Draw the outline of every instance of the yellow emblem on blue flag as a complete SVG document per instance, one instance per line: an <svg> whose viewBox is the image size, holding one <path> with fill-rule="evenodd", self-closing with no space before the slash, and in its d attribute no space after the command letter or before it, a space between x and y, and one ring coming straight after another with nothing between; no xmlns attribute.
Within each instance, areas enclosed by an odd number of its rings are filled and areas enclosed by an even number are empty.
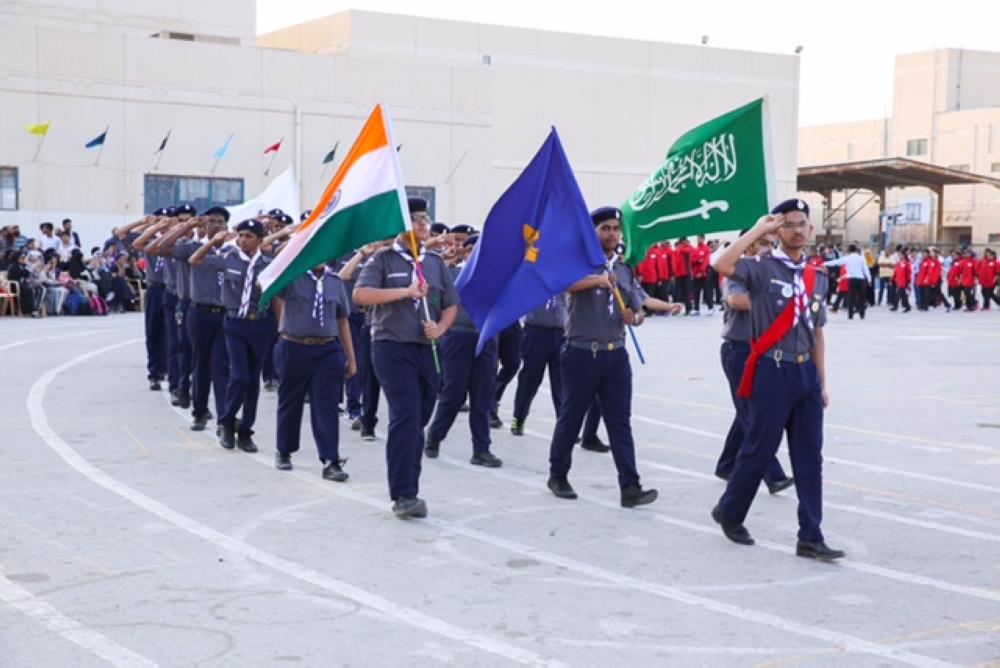
<svg viewBox="0 0 1000 668"><path fill-rule="evenodd" d="M539 250L535 244L540 240L540 231L527 224L523 224L523 234L526 245L525 256L525 261L533 263L538 261Z"/></svg>

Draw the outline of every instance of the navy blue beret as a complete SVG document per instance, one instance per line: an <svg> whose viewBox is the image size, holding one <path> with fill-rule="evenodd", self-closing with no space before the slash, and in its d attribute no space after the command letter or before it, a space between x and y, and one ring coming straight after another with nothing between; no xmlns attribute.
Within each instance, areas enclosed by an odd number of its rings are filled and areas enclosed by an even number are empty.
<svg viewBox="0 0 1000 668"><path fill-rule="evenodd" d="M593 210L590 214L594 225L597 226L606 221L611 220L615 220L620 221L622 218L622 211L616 207L606 206Z"/></svg>
<svg viewBox="0 0 1000 668"><path fill-rule="evenodd" d="M771 213L773 215L783 214L798 211L803 213L808 217L810 213L809 205L804 201L796 198L792 198L782 202L772 208Z"/></svg>
<svg viewBox="0 0 1000 668"><path fill-rule="evenodd" d="M480 238L478 234L472 234L463 241L463 247L468 247L472 246L477 243Z"/></svg>
<svg viewBox="0 0 1000 668"><path fill-rule="evenodd" d="M408 202L409 214L422 213L426 213L428 210L428 204L426 199L418 197L411 197L407 200Z"/></svg>
<svg viewBox="0 0 1000 668"><path fill-rule="evenodd" d="M452 226L451 233L456 234L462 234L471 235L476 233L475 229L470 225L462 224Z"/></svg>
<svg viewBox="0 0 1000 668"><path fill-rule="evenodd" d="M249 231L262 239L265 235L265 229L263 223L256 219L247 219L239 223L236 227L236 232L245 231Z"/></svg>
<svg viewBox="0 0 1000 668"><path fill-rule="evenodd" d="M300 222L304 222L311 214L313 210L311 209L307 209L300 214Z"/></svg>
<svg viewBox="0 0 1000 668"><path fill-rule="evenodd" d="M285 213L279 208L275 208L268 211L266 215L274 217L277 217L282 215Z"/></svg>
<svg viewBox="0 0 1000 668"><path fill-rule="evenodd" d="M430 232L436 234L446 234L450 232L448 226L443 223L435 222L430 227Z"/></svg>
<svg viewBox="0 0 1000 668"><path fill-rule="evenodd" d="M284 226L290 225L294 222L291 216L285 213L281 213L274 216L277 223Z"/></svg>
<svg viewBox="0 0 1000 668"><path fill-rule="evenodd" d="M218 206L214 206L203 212L204 216L218 215L224 218L225 221L228 222L230 218L230 212L224 207Z"/></svg>
<svg viewBox="0 0 1000 668"><path fill-rule="evenodd" d="M157 216L172 217L176 215L176 210L172 207L161 207L153 211L152 215Z"/></svg>
<svg viewBox="0 0 1000 668"><path fill-rule="evenodd" d="M190 203L185 203L176 208L176 214L179 215L188 214L192 216L197 216L197 210Z"/></svg>

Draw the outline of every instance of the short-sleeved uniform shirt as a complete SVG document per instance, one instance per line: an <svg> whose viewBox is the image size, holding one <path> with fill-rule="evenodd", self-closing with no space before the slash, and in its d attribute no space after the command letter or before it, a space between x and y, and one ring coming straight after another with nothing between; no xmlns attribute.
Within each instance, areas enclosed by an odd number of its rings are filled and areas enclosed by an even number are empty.
<svg viewBox="0 0 1000 668"><path fill-rule="evenodd" d="M423 307L418 301L408 298L371 307L371 328L373 341L393 341L403 343L417 343L430 344L423 331L424 312ZM362 270L354 287L389 288L407 288L413 281L414 269L410 262L392 248L386 248L377 252ZM432 321L439 321L443 310L459 304L460 299L451 276L443 260L435 254L425 253L423 268L429 291L426 299Z"/></svg>
<svg viewBox="0 0 1000 668"><path fill-rule="evenodd" d="M318 280L311 271L290 282L278 295L283 301L282 315L279 324L279 331L283 334L299 337L333 338L339 336L338 319L347 318L350 310L343 282L336 274L329 269ZM321 316L316 300L319 280L323 286L322 302L323 307Z"/></svg>
<svg viewBox="0 0 1000 668"><path fill-rule="evenodd" d="M572 343L607 343L624 341L625 326L621 311L613 292L603 288L592 288L584 291L570 293L568 300L568 316L566 330L566 338ZM627 307L636 312L641 308L644 295L631 269L621 261L616 260L613 269L617 280L616 284Z"/></svg>
<svg viewBox="0 0 1000 668"><path fill-rule="evenodd" d="M146 261L146 278L148 283L163 285L165 282L164 269L166 262L162 256L154 256L142 251L142 255ZM131 252L136 252L133 247L134 242L141 236L139 233L131 232L126 234L124 241L125 247Z"/></svg>
<svg viewBox="0 0 1000 668"><path fill-rule="evenodd" d="M737 262L733 277L746 287L751 301L750 320L753 340L759 339L784 309L794 294L794 270L773 256L763 256L759 260L752 258L742 258ZM788 353L797 354L810 352L815 342L814 330L798 319L795 324L775 348ZM807 310L815 328L824 326L827 319L825 299L828 288L828 276L817 271L813 295L809 298Z"/></svg>
<svg viewBox="0 0 1000 668"><path fill-rule="evenodd" d="M196 267L189 265L190 298L193 303L209 306L223 306L222 297L223 272L204 264ZM192 240L182 240L173 246L172 255L182 264L187 264L189 259L204 243ZM214 248L208 257L224 254L218 249Z"/></svg>
<svg viewBox="0 0 1000 668"><path fill-rule="evenodd" d="M463 306L459 303L458 312L454 323L451 328L452 331L471 333L478 333L478 329L468 313ZM458 266L448 265L447 268L453 282L456 281L462 269Z"/></svg>
<svg viewBox="0 0 1000 668"><path fill-rule="evenodd" d="M528 313L525 317L525 324L536 327L550 329L565 329L568 319L568 312L565 293L561 293L552 297L542 306Z"/></svg>
<svg viewBox="0 0 1000 668"><path fill-rule="evenodd" d="M160 256L153 256L154 261L159 257L162 261L162 267L164 282L166 286L166 291L170 293L177 294L177 276L176 261L172 257Z"/></svg>
<svg viewBox="0 0 1000 668"><path fill-rule="evenodd" d="M748 294L746 288L737 280L730 278L725 281L722 291L722 302L727 305L723 317L722 338L732 342L745 343L750 343L751 335L750 312L738 310L728 307L727 300L730 295Z"/></svg>
<svg viewBox="0 0 1000 668"><path fill-rule="evenodd" d="M244 282L250 263L240 257L240 252L235 248L224 254L205 256L203 263L204 268L223 272L222 301L230 316L236 316L241 305ZM261 294L257 281L262 271L272 261L269 257L261 254L255 262L253 268L253 286L250 296L249 312L258 311Z"/></svg>

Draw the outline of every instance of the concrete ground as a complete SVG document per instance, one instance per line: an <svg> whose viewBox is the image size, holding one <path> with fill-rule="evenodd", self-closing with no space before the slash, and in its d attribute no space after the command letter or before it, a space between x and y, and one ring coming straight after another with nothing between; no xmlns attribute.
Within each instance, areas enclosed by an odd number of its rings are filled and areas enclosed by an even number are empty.
<svg viewBox="0 0 1000 668"><path fill-rule="evenodd" d="M620 508L611 456L578 450L570 477L582 497L574 502L555 499L545 486L553 410L547 393L538 395L524 438L494 430L494 452L506 462L498 471L471 467L467 424L461 416L437 461L425 461L421 489L431 511L427 520L399 521L389 511L384 466L384 416L376 443L364 443L344 425L341 450L352 478L345 485L323 481L310 436L287 474L272 467L276 395L262 394L257 455L224 451L209 434L190 432L187 417L145 386L141 315L0 321L0 402L3 412L0 482L0 666L199 665L668 665L870 666L875 665L1000 665L1000 314L891 313L875 308L864 322L832 314L828 334L830 404L826 428L825 530L829 544L848 550L848 559L829 565L795 557L796 503L793 489L772 497L762 490L746 522L758 544L748 548L727 542L708 514L724 487L711 473L732 413L718 359L720 317L654 319L638 331L649 364L635 367L633 422L643 483L660 489L659 502L635 511ZM513 385L502 407L508 421Z"/></svg>

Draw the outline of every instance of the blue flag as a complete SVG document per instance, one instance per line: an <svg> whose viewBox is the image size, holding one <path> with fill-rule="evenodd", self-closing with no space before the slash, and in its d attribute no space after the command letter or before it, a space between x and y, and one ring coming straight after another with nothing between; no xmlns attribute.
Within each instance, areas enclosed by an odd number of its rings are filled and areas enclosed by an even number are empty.
<svg viewBox="0 0 1000 668"><path fill-rule="evenodd" d="M213 153L213 158L220 160L227 152L234 135L231 133L223 145Z"/></svg>
<svg viewBox="0 0 1000 668"><path fill-rule="evenodd" d="M522 173L493 206L485 221L480 239L456 283L463 306L480 331L477 354L490 339L518 319L604 265L605 258L581 192L554 127L543 145Z"/></svg>
<svg viewBox="0 0 1000 668"><path fill-rule="evenodd" d="M96 137L85 144L85 148L89 149L98 147L102 146L105 142L107 136L108 128L106 130Z"/></svg>

